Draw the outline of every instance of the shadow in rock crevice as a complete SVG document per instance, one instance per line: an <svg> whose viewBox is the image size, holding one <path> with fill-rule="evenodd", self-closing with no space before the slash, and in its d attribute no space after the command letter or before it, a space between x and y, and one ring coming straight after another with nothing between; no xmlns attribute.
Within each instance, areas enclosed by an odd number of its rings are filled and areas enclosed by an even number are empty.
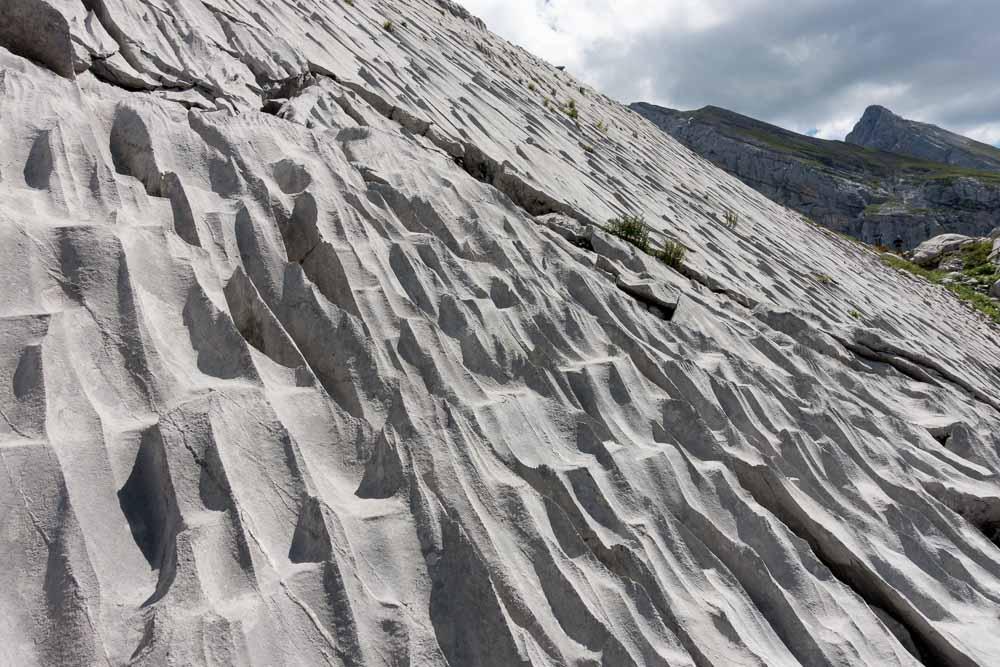
<svg viewBox="0 0 1000 667"><path fill-rule="evenodd" d="M119 505L129 525L133 538L152 570L159 572L156 589L143 606L150 605L161 599L169 590L176 575L177 563L177 535L184 527L178 507L162 437L158 425L143 432L130 476L118 493Z"/></svg>

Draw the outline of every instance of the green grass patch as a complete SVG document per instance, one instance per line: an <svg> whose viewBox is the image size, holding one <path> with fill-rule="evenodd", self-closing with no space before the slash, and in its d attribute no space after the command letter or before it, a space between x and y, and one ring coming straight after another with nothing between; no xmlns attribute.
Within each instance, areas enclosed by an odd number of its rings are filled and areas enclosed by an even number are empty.
<svg viewBox="0 0 1000 667"><path fill-rule="evenodd" d="M688 250L683 244L667 239L662 247L654 250L651 245L650 238L651 229L646 223L643 215L624 215L619 218L611 219L603 229L609 233L629 243L641 251L655 257L667 265L680 271Z"/></svg>
<svg viewBox="0 0 1000 667"><path fill-rule="evenodd" d="M673 268L678 270L682 267L684 259L686 255L686 249L682 244L670 240L666 240L663 247L659 252L657 256L662 262Z"/></svg>
<svg viewBox="0 0 1000 667"><path fill-rule="evenodd" d="M993 241L981 241L966 246L961 249L961 254L966 265L966 269L978 267L993 266L996 270L1000 270L1000 268L988 261L992 251Z"/></svg>
<svg viewBox="0 0 1000 667"><path fill-rule="evenodd" d="M931 283L943 286L971 307L989 317L994 322L1000 325L1000 307L986 295L964 284L952 284L942 285L942 280L948 275L943 271L924 268L906 260L892 255L883 255L882 261L889 266L901 271L906 271ZM992 246L986 243L969 245L960 252L967 263L962 273L968 276L980 278L992 276L993 279L1000 279L1000 267L989 264L986 258L989 253L983 254L982 246ZM991 282L988 277L984 282Z"/></svg>
<svg viewBox="0 0 1000 667"><path fill-rule="evenodd" d="M648 253L650 246L649 240L650 234L650 230L643 216L639 215L624 215L621 217L610 220L606 229L611 234L631 244L644 252Z"/></svg>
<svg viewBox="0 0 1000 667"><path fill-rule="evenodd" d="M947 288L958 297L969 304L975 309L983 313L990 318L997 324L1000 325L1000 307L986 295L976 291L965 285L948 285Z"/></svg>

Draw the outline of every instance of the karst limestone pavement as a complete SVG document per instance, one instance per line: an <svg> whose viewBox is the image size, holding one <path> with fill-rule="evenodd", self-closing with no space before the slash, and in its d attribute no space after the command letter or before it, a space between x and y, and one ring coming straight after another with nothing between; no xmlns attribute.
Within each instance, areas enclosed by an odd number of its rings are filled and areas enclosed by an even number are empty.
<svg viewBox="0 0 1000 667"><path fill-rule="evenodd" d="M1000 654L1000 339L997 329L945 291L883 266L874 252L808 224L714 168L626 108L502 40L451 2L337 0L3 0L0 17L0 495L0 665L694 665L993 665ZM688 248L679 272L595 226L622 214L645 215L657 248L668 238Z"/></svg>

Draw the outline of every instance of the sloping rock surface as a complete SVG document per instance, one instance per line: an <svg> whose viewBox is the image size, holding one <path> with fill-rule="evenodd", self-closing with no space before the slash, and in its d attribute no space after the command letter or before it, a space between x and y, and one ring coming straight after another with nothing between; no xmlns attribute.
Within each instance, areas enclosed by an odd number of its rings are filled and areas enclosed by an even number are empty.
<svg viewBox="0 0 1000 667"><path fill-rule="evenodd" d="M876 254L806 222L718 170L628 110L494 36L451 2L98 0L24 4L12 15L40 34L33 49L6 34L0 62L0 513L0 664L20 665L810 665L992 665L1000 651L1000 335L946 291L885 268ZM646 215L656 247L668 238L688 248L680 273L593 225L622 214ZM738 213L738 226L723 225L723 211ZM564 112L573 97L579 122Z"/></svg>

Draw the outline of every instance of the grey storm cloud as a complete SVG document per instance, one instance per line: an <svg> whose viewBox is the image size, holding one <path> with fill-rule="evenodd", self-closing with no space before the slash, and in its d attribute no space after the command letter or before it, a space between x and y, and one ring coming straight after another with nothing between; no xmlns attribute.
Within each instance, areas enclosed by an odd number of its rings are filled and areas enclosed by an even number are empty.
<svg viewBox="0 0 1000 667"><path fill-rule="evenodd" d="M621 38L604 36L582 43L581 74L610 95L624 102L641 100L686 109L712 104L804 132L816 127L822 136L841 138L869 104L882 104L905 116L934 123L993 143L1000 140L1000 1L996 0L864 0L736 0L722 4L723 19L704 29L684 29L682 21L665 21ZM608 12L615 11L615 3L608 3ZM564 15L574 10L567 4Z"/></svg>

